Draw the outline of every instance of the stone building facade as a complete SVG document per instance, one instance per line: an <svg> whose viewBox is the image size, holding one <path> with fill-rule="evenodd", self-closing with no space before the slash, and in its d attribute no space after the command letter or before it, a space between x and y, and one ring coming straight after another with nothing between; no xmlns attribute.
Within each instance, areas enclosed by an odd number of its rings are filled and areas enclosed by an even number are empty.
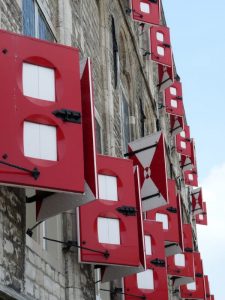
<svg viewBox="0 0 225 300"><path fill-rule="evenodd" d="M184 182L177 179L182 177L179 161L179 157L175 150L174 141L171 137L168 114L158 105L163 102L162 94L158 90L157 64L149 59L148 51L149 47L149 38L148 25L142 26L138 23L133 21L129 13L129 0L0 0L0 29L51 40L58 43L79 48L81 58L90 57L93 65L93 78L95 106L97 148L100 153L123 158L128 142L162 129L165 133L167 156L168 176L177 180L182 199L182 209L184 221L192 224L190 209L189 189L185 186ZM31 190L2 186L0 188L0 299L30 299L63 300L81 299L85 300L98 299L122 299L105 291L100 292L100 288L109 289L115 286L113 282L104 284L96 283L99 279L99 274L92 265L78 264L77 250L63 251L61 244L43 240L44 235L59 240L73 240L76 236L76 211L65 212L48 220L34 228L32 238L25 231L35 225L35 203L26 204L26 194L34 192ZM170 298L176 299L170 286ZM195 248L197 251L197 240L195 236ZM195 235L195 224L193 224L193 230Z"/></svg>

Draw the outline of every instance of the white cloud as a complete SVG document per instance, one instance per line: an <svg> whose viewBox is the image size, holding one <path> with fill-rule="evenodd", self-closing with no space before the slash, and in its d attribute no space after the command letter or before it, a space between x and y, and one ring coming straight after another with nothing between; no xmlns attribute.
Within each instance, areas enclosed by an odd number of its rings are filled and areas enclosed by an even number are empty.
<svg viewBox="0 0 225 300"><path fill-rule="evenodd" d="M197 225L199 248L203 261L205 274L209 276L209 280L211 291L211 293L215 295L215 300L224 300L225 288L224 282L225 276L225 162L223 165L215 167L211 170L208 176L203 180L202 184L204 201L207 203L208 225L209 226Z"/></svg>

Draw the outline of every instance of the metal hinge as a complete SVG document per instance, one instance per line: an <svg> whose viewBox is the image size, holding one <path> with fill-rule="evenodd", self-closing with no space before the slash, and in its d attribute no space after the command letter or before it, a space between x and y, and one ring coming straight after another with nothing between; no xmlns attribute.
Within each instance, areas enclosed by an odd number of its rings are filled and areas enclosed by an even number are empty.
<svg viewBox="0 0 225 300"><path fill-rule="evenodd" d="M177 213L177 208L173 207L169 207L167 208L166 209L166 210L172 213Z"/></svg>
<svg viewBox="0 0 225 300"><path fill-rule="evenodd" d="M135 207L121 206L123 207L118 207L116 210L120 213L121 213L126 216L136 216L136 213L137 211Z"/></svg>
<svg viewBox="0 0 225 300"><path fill-rule="evenodd" d="M185 252L189 252L192 253L193 251L193 249L192 248L188 248L188 247L184 249Z"/></svg>
<svg viewBox="0 0 225 300"><path fill-rule="evenodd" d="M65 122L69 122L76 123L80 124L81 122L81 114L80 112L64 109L60 109L62 110L56 110L52 112L56 117L61 119Z"/></svg>
<svg viewBox="0 0 225 300"><path fill-rule="evenodd" d="M161 267L165 267L165 260L164 260L157 258L155 259L150 261L151 263L157 266Z"/></svg>
<svg viewBox="0 0 225 300"><path fill-rule="evenodd" d="M195 276L199 278L202 278L203 276L203 274L201 273L196 273Z"/></svg>

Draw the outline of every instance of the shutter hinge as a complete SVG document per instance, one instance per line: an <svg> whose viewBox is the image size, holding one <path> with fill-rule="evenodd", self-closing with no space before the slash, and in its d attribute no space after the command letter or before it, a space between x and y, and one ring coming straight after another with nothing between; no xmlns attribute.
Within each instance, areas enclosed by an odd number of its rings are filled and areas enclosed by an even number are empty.
<svg viewBox="0 0 225 300"><path fill-rule="evenodd" d="M177 213L177 208L173 207L169 207L167 208L166 209L166 210L172 213Z"/></svg>
<svg viewBox="0 0 225 300"><path fill-rule="evenodd" d="M118 207L116 210L120 213L121 213L126 216L136 216L136 213L137 211L135 207L121 206L123 207Z"/></svg>
<svg viewBox="0 0 225 300"><path fill-rule="evenodd" d="M165 267L166 266L165 262L166 261L158 258L155 259L150 261L151 263L157 266L161 267Z"/></svg>
<svg viewBox="0 0 225 300"><path fill-rule="evenodd" d="M203 276L203 274L201 273L196 273L195 276L199 278L202 278Z"/></svg>
<svg viewBox="0 0 225 300"><path fill-rule="evenodd" d="M185 252L189 252L192 253L193 251L193 249L188 247L184 249Z"/></svg>
<svg viewBox="0 0 225 300"><path fill-rule="evenodd" d="M81 114L80 112L64 109L60 109L62 110L56 110L51 113L56 116L56 117L61 119L65 122L70 122L80 124L81 122Z"/></svg>

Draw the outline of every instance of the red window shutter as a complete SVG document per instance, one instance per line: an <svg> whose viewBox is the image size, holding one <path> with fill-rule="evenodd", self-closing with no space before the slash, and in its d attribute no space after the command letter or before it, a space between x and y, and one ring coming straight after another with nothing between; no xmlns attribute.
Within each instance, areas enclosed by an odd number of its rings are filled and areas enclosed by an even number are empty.
<svg viewBox="0 0 225 300"><path fill-rule="evenodd" d="M197 170L198 169L194 168L191 170L184 171L184 180L185 184L190 186L197 187L198 185L198 177Z"/></svg>
<svg viewBox="0 0 225 300"><path fill-rule="evenodd" d="M197 215L196 216L196 224L205 225L209 224L208 223L207 218L207 211L206 202L203 202L203 209L202 213L201 213Z"/></svg>
<svg viewBox="0 0 225 300"><path fill-rule="evenodd" d="M29 186L44 189L84 193L83 146L81 116L81 100L79 66L79 54L77 49L38 40L6 32L0 30L1 42L1 48L5 49L0 58L1 68L5 71L0 74L2 86L2 108L1 127L7 130L1 130L1 151L2 155L0 181L5 184L20 186ZM39 152L37 158L32 157L29 152L25 157L26 147L30 148L34 144L29 142L35 130L35 137L42 128L53 133L55 159L41 158L41 151L48 151L45 144L50 142L44 134L38 141L40 149L31 149ZM51 92L55 94L53 99L44 99L41 92L39 97L32 97L25 90L31 88L28 80L37 87L38 82L42 80L41 87L46 88L46 84L40 74L40 70L50 72L52 85ZM28 75L31 68L36 75L35 80ZM14 165L22 168L14 169ZM65 122L60 118L65 117Z"/></svg>
<svg viewBox="0 0 225 300"><path fill-rule="evenodd" d="M192 170L194 166L193 166L191 158L185 155L183 155L181 154L180 166L183 171Z"/></svg>
<svg viewBox="0 0 225 300"><path fill-rule="evenodd" d="M132 7L132 18L136 21L137 21L149 24L157 25L160 23L160 19L161 1L159 0L152 1L146 0L133 0L131 1Z"/></svg>
<svg viewBox="0 0 225 300"><path fill-rule="evenodd" d="M142 198L142 207L143 211L145 211L167 204L168 200L168 195L167 178L166 167L165 146L164 137L161 131L155 133L140 139L134 141L129 143L128 150L128 156L134 161L134 165L139 165L140 174L141 196Z"/></svg>
<svg viewBox="0 0 225 300"><path fill-rule="evenodd" d="M151 59L156 62L160 64L165 65L169 67L172 67L172 53L171 48L170 35L169 28L162 26L154 26L150 28L150 32L151 50Z"/></svg>
<svg viewBox="0 0 225 300"><path fill-rule="evenodd" d="M187 252L193 252L193 237L192 228L191 224L183 224L183 229L184 245L184 251Z"/></svg>
<svg viewBox="0 0 225 300"><path fill-rule="evenodd" d="M211 300L210 297L211 297L210 294L210 289L208 277L206 274L204 277L205 292L205 300Z"/></svg>
<svg viewBox="0 0 225 300"><path fill-rule="evenodd" d="M172 85L165 90L165 103L166 111L167 113L179 116L184 116L183 95L182 97L182 87L181 82L177 81L175 81Z"/></svg>
<svg viewBox="0 0 225 300"><path fill-rule="evenodd" d="M84 163L85 189L85 194L59 193L55 193L43 199L43 195L41 201L37 201L36 209L37 213L37 221L41 221L56 215L65 211L73 209L78 206L85 204L98 198L98 188L96 158L95 133L94 101L92 78L91 62L89 58L81 61L80 64L80 68L82 107L82 114L84 155L85 158Z"/></svg>
<svg viewBox="0 0 225 300"><path fill-rule="evenodd" d="M133 168L133 164L131 160L110 157L98 155L97 160L98 175L105 177L110 176L116 179L117 191L117 201L104 199L100 192L98 193L102 198L82 206L78 209L79 215L79 243L87 248L94 249L100 252L92 252L86 249L81 248L79 254L81 262L105 265L111 265L137 267L145 263L142 260L144 256L139 254L143 252L143 238L140 233L141 220L141 216L140 199L136 198L134 177ZM101 239L99 221L103 219L107 221L117 221L119 234L118 241L111 243L111 238L114 238L114 231L109 228L107 232L107 241Z"/></svg>
<svg viewBox="0 0 225 300"><path fill-rule="evenodd" d="M185 125L184 128L184 129L180 134L176 135L176 148L177 152L181 154L186 156L191 157L191 143L190 134L190 130L189 126Z"/></svg>
<svg viewBox="0 0 225 300"><path fill-rule="evenodd" d="M170 129L171 127L170 131L172 136L175 136L184 130L184 122L183 117L172 115L170 115Z"/></svg>
<svg viewBox="0 0 225 300"><path fill-rule="evenodd" d="M176 184L175 180L168 179L168 188L169 200L169 204L165 206L151 210L147 212L147 219L157 221L157 216L162 216L166 217L168 221L168 226L164 223L163 230L165 247L166 255L168 256L173 255L182 251L183 247L183 236L181 233L183 232L181 219L180 198L178 194L177 196L176 189Z"/></svg>
<svg viewBox="0 0 225 300"><path fill-rule="evenodd" d="M146 236L150 236L151 242L151 254L146 253L147 263L147 272L150 271L152 272L153 282L149 282L149 286L139 286L138 280L138 276L141 276L141 274L129 276L124 278L124 287L125 299L128 300L134 299L134 295L138 297L145 297L145 299L153 300L160 299L164 300L168 300L168 288L166 267L165 258L164 242L162 229L162 225L157 222L145 220L144 223L144 232Z"/></svg>
<svg viewBox="0 0 225 300"><path fill-rule="evenodd" d="M198 214L203 212L203 201L202 192L202 188L198 188L193 190L192 190L191 194L192 202L192 213L194 216Z"/></svg>
<svg viewBox="0 0 225 300"><path fill-rule="evenodd" d="M158 85L157 85L160 92L163 91L170 86L174 81L174 71L173 64L173 60L172 58L172 63L171 67L160 64L158 64Z"/></svg>

